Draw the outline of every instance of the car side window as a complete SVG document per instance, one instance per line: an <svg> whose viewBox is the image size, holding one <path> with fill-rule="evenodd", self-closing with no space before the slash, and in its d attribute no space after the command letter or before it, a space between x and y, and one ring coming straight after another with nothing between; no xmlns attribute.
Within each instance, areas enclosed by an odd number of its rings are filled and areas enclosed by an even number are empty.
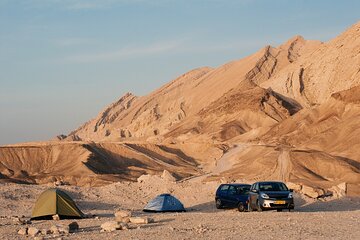
<svg viewBox="0 0 360 240"><path fill-rule="evenodd" d="M220 189L220 190L222 193L226 193L228 191L229 187L229 185L223 185Z"/></svg>
<svg viewBox="0 0 360 240"><path fill-rule="evenodd" d="M236 195L237 190L236 189L234 186L230 186L229 189L228 193L229 191L229 195Z"/></svg>
<svg viewBox="0 0 360 240"><path fill-rule="evenodd" d="M255 188L257 190L259 190L259 183L256 183Z"/></svg>

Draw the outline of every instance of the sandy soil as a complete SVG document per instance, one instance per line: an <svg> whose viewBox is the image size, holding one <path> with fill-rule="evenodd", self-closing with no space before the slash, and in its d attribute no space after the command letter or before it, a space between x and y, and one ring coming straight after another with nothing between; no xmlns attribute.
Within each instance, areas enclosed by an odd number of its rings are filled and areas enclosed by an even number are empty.
<svg viewBox="0 0 360 240"><path fill-rule="evenodd" d="M80 227L78 232L63 237L63 239L109 239L113 238L132 239L235 239L243 238L252 239L264 238L269 239L356 239L360 234L360 198L329 199L325 201L312 200L296 194L296 212L246 212L242 213L232 209L226 210L217 210L214 205L214 192L219 183L215 182L201 183L195 181L176 183L154 178L141 183L134 183L126 182L91 188L70 186L60 187L71 195L84 213L98 215L99 219L93 218L89 219L77 220ZM32 207L38 195L49 186L39 185L0 184L0 235L2 239L24 239L16 233L22 226L15 223L11 216L30 216ZM127 230L121 230L109 233L100 233L100 224L114 219L113 213L117 209L125 209L132 210L134 215L152 217L156 222ZM165 192L171 192L183 202L189 212L183 213L145 213L141 211L146 202L155 196ZM54 224L61 224L70 223L71 219L60 221L33 221L31 225L39 229L48 228ZM55 239L58 237L49 235L46 239Z"/></svg>

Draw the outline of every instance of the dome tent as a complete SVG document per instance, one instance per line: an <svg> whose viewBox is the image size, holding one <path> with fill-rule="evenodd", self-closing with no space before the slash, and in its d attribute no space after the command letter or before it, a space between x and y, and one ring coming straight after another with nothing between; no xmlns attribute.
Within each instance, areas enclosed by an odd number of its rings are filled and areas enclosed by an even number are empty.
<svg viewBox="0 0 360 240"><path fill-rule="evenodd" d="M184 212L186 211L183 205L178 199L173 196L169 194L161 194L156 197L150 201L148 203L144 208L143 211L148 212Z"/></svg>
<svg viewBox="0 0 360 240"><path fill-rule="evenodd" d="M59 189L53 188L45 191L40 195L36 202L32 212L31 219L33 220L48 219L52 219L52 215L59 215L60 219L66 219L83 218L84 215L79 209L69 195Z"/></svg>

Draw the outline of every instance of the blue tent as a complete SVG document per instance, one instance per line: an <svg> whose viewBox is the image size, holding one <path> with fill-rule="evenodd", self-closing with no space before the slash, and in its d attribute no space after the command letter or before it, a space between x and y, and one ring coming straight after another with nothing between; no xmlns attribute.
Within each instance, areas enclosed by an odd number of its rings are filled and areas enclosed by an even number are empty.
<svg viewBox="0 0 360 240"><path fill-rule="evenodd" d="M161 194L156 197L150 201L148 203L144 208L143 211L150 212L184 212L186 211L183 205L178 199L173 196L169 194Z"/></svg>

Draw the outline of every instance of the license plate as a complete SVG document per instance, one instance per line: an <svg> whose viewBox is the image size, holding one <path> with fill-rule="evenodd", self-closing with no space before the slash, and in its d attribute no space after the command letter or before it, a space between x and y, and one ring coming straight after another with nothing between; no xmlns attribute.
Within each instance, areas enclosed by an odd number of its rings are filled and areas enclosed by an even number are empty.
<svg viewBox="0 0 360 240"><path fill-rule="evenodd" d="M274 204L285 204L287 202L279 200L274 202L276 203Z"/></svg>

